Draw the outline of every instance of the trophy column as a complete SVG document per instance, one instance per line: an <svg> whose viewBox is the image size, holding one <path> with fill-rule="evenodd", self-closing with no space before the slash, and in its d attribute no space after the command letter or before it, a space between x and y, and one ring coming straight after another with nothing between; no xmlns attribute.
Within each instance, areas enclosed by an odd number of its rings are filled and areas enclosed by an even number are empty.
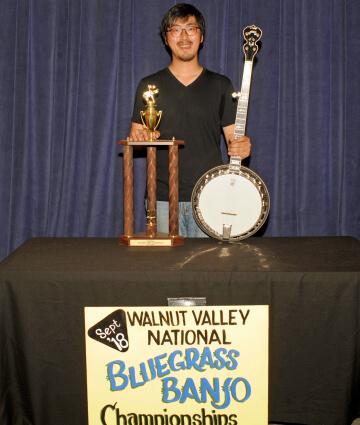
<svg viewBox="0 0 360 425"><path fill-rule="evenodd" d="M178 145L169 146L169 235L174 236L178 235L179 227L178 213L179 207L179 196L178 173Z"/></svg>
<svg viewBox="0 0 360 425"><path fill-rule="evenodd" d="M147 147L147 215L146 219L147 225L147 233L150 238L156 237L157 228L156 213L156 147Z"/></svg>
<svg viewBox="0 0 360 425"><path fill-rule="evenodd" d="M178 201L179 197L178 193L179 189L178 180L178 149L179 145L183 145L184 141L172 139L173 140L153 140L137 142L126 140L120 140L118 143L124 146L124 164L123 168L124 178L124 233L120 238L120 242L130 246L175 246L184 244L184 238L178 235ZM133 172L133 146L147 147L147 190L148 194L146 226L146 232L134 235L134 195ZM156 227L156 152L158 147L168 147L169 153L169 234L158 233Z"/></svg>
<svg viewBox="0 0 360 425"><path fill-rule="evenodd" d="M133 147L128 145L124 146L123 155L124 160L123 163L123 167L124 189L123 193L124 217L124 237L129 237L133 235L134 231L134 213L133 215L134 206L133 193L134 187L133 180L134 182L133 173Z"/></svg>

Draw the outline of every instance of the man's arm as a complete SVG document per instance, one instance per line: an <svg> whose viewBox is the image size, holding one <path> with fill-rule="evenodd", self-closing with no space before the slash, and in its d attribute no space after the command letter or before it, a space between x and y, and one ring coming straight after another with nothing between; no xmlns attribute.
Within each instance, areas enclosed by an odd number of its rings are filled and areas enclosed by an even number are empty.
<svg viewBox="0 0 360 425"><path fill-rule="evenodd" d="M251 147L250 138L247 136L243 136L237 139L236 140L234 136L235 124L233 124L222 128L228 148L228 156L238 156L242 159L246 158L250 155L251 151Z"/></svg>

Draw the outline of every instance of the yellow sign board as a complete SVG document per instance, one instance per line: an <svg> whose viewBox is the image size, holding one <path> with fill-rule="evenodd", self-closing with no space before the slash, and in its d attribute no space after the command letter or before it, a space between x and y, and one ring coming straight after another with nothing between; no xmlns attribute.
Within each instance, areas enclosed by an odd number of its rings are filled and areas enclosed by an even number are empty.
<svg viewBox="0 0 360 425"><path fill-rule="evenodd" d="M268 425L268 306L227 306L197 307L85 307L88 408L89 425Z"/></svg>

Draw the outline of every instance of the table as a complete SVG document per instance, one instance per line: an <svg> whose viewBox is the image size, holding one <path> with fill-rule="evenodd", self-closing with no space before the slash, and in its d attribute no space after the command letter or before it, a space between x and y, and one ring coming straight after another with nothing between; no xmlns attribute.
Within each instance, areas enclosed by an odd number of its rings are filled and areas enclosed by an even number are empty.
<svg viewBox="0 0 360 425"><path fill-rule="evenodd" d="M0 423L4 425L30 424L35 425L85 425L87 421L84 317L83 306L167 306L167 297L206 297L208 305L270 304L270 367L269 410L270 420L312 425L348 425L360 412L360 242L350 237L288 238L253 238L236 244L229 244L207 239L187 239L182 247L129 247L120 245L116 238L35 238L28 241L0 264Z"/></svg>

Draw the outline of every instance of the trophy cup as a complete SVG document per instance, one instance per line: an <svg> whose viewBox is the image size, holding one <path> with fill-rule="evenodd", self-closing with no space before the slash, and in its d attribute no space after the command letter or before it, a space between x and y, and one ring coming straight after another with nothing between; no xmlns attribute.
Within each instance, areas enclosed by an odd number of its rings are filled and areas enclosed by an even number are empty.
<svg viewBox="0 0 360 425"><path fill-rule="evenodd" d="M154 85L148 85L148 90L143 93L143 98L146 104L145 111L140 111L140 115L144 128L149 132L149 140L138 142L128 140L120 140L118 143L124 146L123 154L124 162L123 170L124 174L124 233L120 239L121 243L131 246L175 246L184 244L184 240L178 233L178 157L178 147L185 143L180 140L158 140L154 137L154 133L158 127L162 116L162 111L156 110L155 95L159 94L159 89ZM134 213L133 152L133 146L138 146L147 147L147 201L146 232L140 234L134 235ZM156 216L156 156L157 148L163 146L167 146L169 157L169 234L157 233Z"/></svg>
<svg viewBox="0 0 360 425"><path fill-rule="evenodd" d="M162 111L156 111L155 95L159 92L158 88L154 85L148 85L148 90L143 93L143 98L147 104L145 112L144 111L140 111L141 120L144 126L150 133L150 141L154 140L154 131L158 128L162 115Z"/></svg>

